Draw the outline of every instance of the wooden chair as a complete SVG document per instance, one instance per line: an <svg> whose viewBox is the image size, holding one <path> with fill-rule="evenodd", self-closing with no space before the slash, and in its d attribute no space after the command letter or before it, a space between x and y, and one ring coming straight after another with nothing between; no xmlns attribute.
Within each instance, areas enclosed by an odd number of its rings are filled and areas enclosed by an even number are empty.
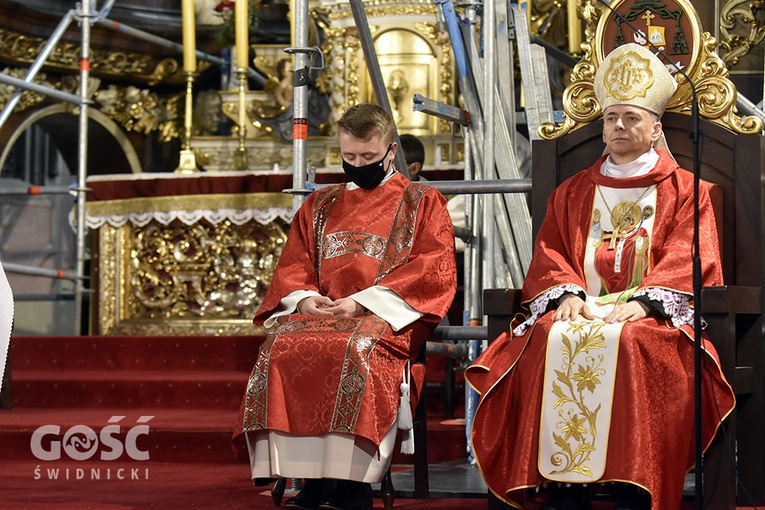
<svg viewBox="0 0 765 510"><path fill-rule="evenodd" d="M707 331L719 353L724 373L736 392L737 405L705 456L705 509L736 509L737 493L739 505L765 505L765 443L762 432L765 425L764 379L765 351L763 344L763 280L765 276L765 254L763 250L763 235L765 227L765 196L764 185L765 141L762 136L737 134L713 123L701 120L702 136L700 145L701 179L718 186L721 197L717 212L720 232L725 286L703 288L701 312L709 324ZM594 162L603 152L602 122L593 122L559 139L535 141L533 147L531 207L535 235L545 214L547 199L554 188L564 180ZM506 329L513 316L520 311L520 291L515 289L485 289L484 294L484 312L488 317L489 339L493 338ZM692 142L689 136L691 118L687 115L669 112L661 118L668 144L679 165L689 170L693 169ZM735 489L737 480L746 490L747 496ZM503 508L496 500L489 508Z"/></svg>
<svg viewBox="0 0 765 510"><path fill-rule="evenodd" d="M424 379L413 418L413 427L415 450L413 455L414 477L414 499L428 499L429 493L427 427L427 385ZM381 497L385 510L392 510L395 499L395 490L390 466L381 484ZM418 362L425 363L426 347L424 343L418 356Z"/></svg>

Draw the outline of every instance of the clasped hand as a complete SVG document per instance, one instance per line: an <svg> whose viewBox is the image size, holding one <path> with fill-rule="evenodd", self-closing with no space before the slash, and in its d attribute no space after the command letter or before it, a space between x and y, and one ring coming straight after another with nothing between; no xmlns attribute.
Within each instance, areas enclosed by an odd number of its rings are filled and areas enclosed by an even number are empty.
<svg viewBox="0 0 765 510"><path fill-rule="evenodd" d="M561 298L558 307L553 316L553 321L575 321L581 314L585 319L592 320L595 318L586 302L576 295L572 294L568 294ZM619 304L609 313L602 320L607 323L614 323L637 320L647 316L647 311L644 305L638 301L630 301L630 302Z"/></svg>
<svg viewBox="0 0 765 510"><path fill-rule="evenodd" d="M299 313L318 316L331 316L345 318L355 317L363 313L364 307L351 298L342 298L337 300L333 300L325 296L310 296L301 300L298 304L297 309Z"/></svg>

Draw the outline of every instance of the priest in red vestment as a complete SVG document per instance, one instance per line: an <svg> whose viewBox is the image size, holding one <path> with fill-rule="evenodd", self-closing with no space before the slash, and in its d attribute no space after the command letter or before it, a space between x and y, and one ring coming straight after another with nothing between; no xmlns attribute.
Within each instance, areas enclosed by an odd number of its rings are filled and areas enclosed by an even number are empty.
<svg viewBox="0 0 765 510"><path fill-rule="evenodd" d="M589 510L592 485L615 493L618 510L667 510L679 508L685 476L694 463L694 362L692 282L693 174L680 168L668 152L654 147L663 139L660 117L677 86L674 77L650 51L632 43L613 50L596 70L595 93L604 113L603 137L607 153L592 166L562 183L551 196L522 292L522 301L529 314L516 320L468 369L466 377L480 395L472 432L473 452L489 488L496 496L516 509L541 498L543 510ZM703 411L703 444L708 446L721 423L734 407L734 396L721 371L713 346L704 338ZM700 192L700 236L703 285L723 285L714 213L705 187Z"/></svg>
<svg viewBox="0 0 765 510"><path fill-rule="evenodd" d="M379 482L389 468L397 429L411 429L410 391L414 397L410 366L427 337L446 314L457 288L453 229L444 197L435 189L410 181L395 170L392 163L398 147L394 140L394 124L389 114L374 104L360 104L349 109L337 124L344 171L352 182L324 187L310 195L296 215L265 298L254 321L274 328L262 347L248 383L234 435L244 435L250 454L252 478L290 477L306 480L301 493L285 502L285 509L365 510L372 507L370 483Z"/></svg>

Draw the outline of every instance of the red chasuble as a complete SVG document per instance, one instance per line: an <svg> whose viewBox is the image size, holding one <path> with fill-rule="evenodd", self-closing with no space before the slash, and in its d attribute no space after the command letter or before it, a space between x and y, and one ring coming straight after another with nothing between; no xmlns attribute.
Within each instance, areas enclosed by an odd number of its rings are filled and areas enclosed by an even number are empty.
<svg viewBox="0 0 765 510"><path fill-rule="evenodd" d="M423 316L400 331L394 331L387 322L370 312L351 319L318 317L295 313L280 318L277 326L264 343L250 378L234 434L269 429L300 436L318 436L330 433L345 433L364 437L378 445L396 419L403 369L448 310L456 291L456 270L453 229L444 197L434 189L415 183L396 173L385 183L371 190L358 189L348 190L344 184L324 188L310 195L296 215L265 299L255 318L255 323L261 323L280 308L280 299L296 290L310 290L334 299L343 298L373 286L382 286L392 291Z"/></svg>
<svg viewBox="0 0 765 510"><path fill-rule="evenodd" d="M652 493L652 510L679 508L685 474L694 463L693 332L690 326L674 327L671 321L652 316L623 325L619 347L605 470L599 482L615 481L632 483ZM647 175L616 179L599 174L603 159L565 182L550 196L546 217L538 234L534 255L522 292L525 305L551 288L568 283L587 290L585 261L586 241L596 214L593 208L598 185L613 188L642 188L656 185L656 209L647 257L647 270L633 263L644 276L636 289L660 288L692 296L693 175L682 169L663 151L657 164ZM498 337L467 371L467 380L481 394L472 432L473 451L490 490L507 503L521 509L526 497L525 489L544 483L538 468L540 416L548 334L551 328L553 311L549 311L523 334L515 337L510 330ZM704 339L703 417L703 444L708 446L721 421L734 407L734 394L721 372L714 348ZM701 187L700 234L703 285L723 285L714 215L707 190ZM630 285L629 279L610 278L601 292L620 292ZM600 255L594 264L606 266Z"/></svg>

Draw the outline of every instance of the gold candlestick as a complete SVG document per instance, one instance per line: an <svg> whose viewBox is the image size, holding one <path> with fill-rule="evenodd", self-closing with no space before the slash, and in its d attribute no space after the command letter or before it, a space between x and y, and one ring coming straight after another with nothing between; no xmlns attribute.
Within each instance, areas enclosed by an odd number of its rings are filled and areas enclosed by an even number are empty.
<svg viewBox="0 0 765 510"><path fill-rule="evenodd" d="M186 89L185 104L184 127L184 136L180 153L180 157L179 166L175 169L175 173L195 173L200 171L196 164L194 152L190 149L190 142L192 130L192 118L193 114L192 99L193 84L195 77L195 73L191 72L186 72Z"/></svg>
<svg viewBox="0 0 765 510"><path fill-rule="evenodd" d="M183 53L183 70L188 73L192 73L196 72L196 50L195 19L194 0L182 0L182 31Z"/></svg>
<svg viewBox="0 0 765 510"><path fill-rule="evenodd" d="M236 63L237 68L245 68L249 67L249 12L248 5L250 0L241 0L235 2L235 27Z"/></svg>
<svg viewBox="0 0 765 510"><path fill-rule="evenodd" d="M237 76L239 89L238 124L238 140L239 144L233 159L233 168L236 170L245 170L248 168L247 153L245 145L246 133L246 121L245 100L247 81L247 69L240 66L237 69Z"/></svg>
<svg viewBox="0 0 765 510"><path fill-rule="evenodd" d="M567 17L568 33L569 53L572 55L577 55L581 53L581 46L582 40L581 31L581 22L578 13L579 0L567 0Z"/></svg>

